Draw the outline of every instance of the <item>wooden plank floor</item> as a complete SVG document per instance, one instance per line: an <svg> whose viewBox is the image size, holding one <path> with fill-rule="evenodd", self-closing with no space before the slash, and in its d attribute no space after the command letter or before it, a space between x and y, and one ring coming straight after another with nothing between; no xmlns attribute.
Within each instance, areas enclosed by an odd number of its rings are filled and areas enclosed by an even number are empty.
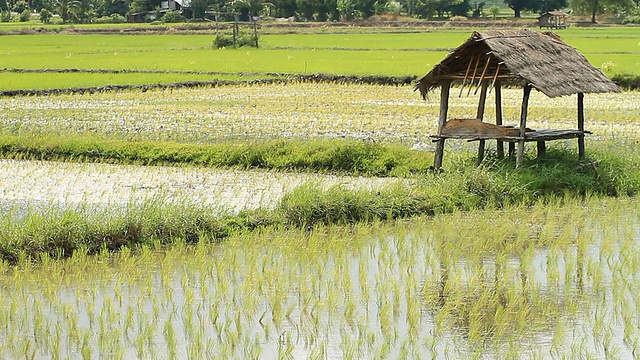
<svg viewBox="0 0 640 360"><path fill-rule="evenodd" d="M554 140L578 138L587 134L592 134L589 131L573 130L540 129L540 130L529 131L525 133L525 142L542 141L549 141ZM465 139L470 141L479 140L488 140L493 139L508 142L516 142L520 140L520 137L496 137L478 134L471 135L429 135L436 140L441 139Z"/></svg>

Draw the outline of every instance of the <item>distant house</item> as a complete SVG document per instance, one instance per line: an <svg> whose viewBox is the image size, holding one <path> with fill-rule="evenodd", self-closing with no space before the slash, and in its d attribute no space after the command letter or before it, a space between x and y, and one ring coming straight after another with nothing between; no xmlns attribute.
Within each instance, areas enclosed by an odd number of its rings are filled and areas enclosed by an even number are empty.
<svg viewBox="0 0 640 360"><path fill-rule="evenodd" d="M135 13L128 14L128 22L133 22L137 23L142 22L148 22L156 20L157 12L163 14L169 11L178 11L182 13L184 8L187 8L190 4L189 0L163 0L160 7L159 11L151 11Z"/></svg>
<svg viewBox="0 0 640 360"><path fill-rule="evenodd" d="M181 11L183 7L184 1L182 0L167 0L165 1L161 1L161 11Z"/></svg>
<svg viewBox="0 0 640 360"><path fill-rule="evenodd" d="M546 28L550 29L552 28L559 29L567 27L566 20L568 14L560 11L548 11L542 14L538 18L539 28Z"/></svg>
<svg viewBox="0 0 640 360"><path fill-rule="evenodd" d="M138 13L132 13L128 14L128 22L133 23L137 23L146 22L147 20L147 12L140 12Z"/></svg>

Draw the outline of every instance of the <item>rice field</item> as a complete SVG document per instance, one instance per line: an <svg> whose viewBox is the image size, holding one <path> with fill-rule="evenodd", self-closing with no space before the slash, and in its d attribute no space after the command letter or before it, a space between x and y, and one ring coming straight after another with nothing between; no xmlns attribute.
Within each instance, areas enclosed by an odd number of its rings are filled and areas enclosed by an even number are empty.
<svg viewBox="0 0 640 360"><path fill-rule="evenodd" d="M308 174L280 173L257 171L232 171L187 167L155 167L32 161L0 160L0 172L4 174L0 187L0 209L5 208L1 213L22 211L53 206L59 208L78 208L87 207L105 210L139 205L152 201L168 205L175 203L187 203L212 209L219 209L220 213L236 213L242 210L259 208L272 209L286 193L306 183L314 181L326 187L339 186L348 189L362 189L369 190L382 187L398 181L392 178L372 178Z"/></svg>
<svg viewBox="0 0 640 360"><path fill-rule="evenodd" d="M296 28L297 34L270 34L267 27L260 36L261 46L257 49L211 49L215 31L210 28L208 34L192 33L183 34L170 29L162 29L160 34L138 35L49 33L34 35L3 35L0 62L4 71L0 71L0 91L18 89L48 89L68 86L87 87L124 84L127 77L132 84L152 84L202 80L204 75L184 72L217 72L210 79L224 79L230 77L258 79L269 78L271 73L290 74L335 74L364 76L368 75L414 77L422 76L446 56L449 51L459 45L478 29L440 28L410 28L399 34L390 28L344 27L325 27L308 29ZM570 28L557 32L568 44L577 48L595 67L600 68L608 75L625 74L632 77L640 73L638 30L633 27L593 28ZM22 76L19 82L11 71L21 70L40 71L47 69L76 70L80 73L39 74L39 76ZM115 70L142 71L166 71L153 75L139 73L124 75L85 73L89 71ZM111 30L123 27L113 25Z"/></svg>
<svg viewBox="0 0 640 360"><path fill-rule="evenodd" d="M168 249L144 248L89 256L78 253L66 261L43 260L37 265L3 266L0 282L0 333L4 340L0 348L3 358L58 359L66 358L161 359L220 359L491 358L631 358L638 352L638 339L640 255L637 199L589 199L585 201L568 200L531 207L515 207L505 211L479 211L449 214L388 224L359 225L352 228L318 228L310 232L274 230L233 238L218 246L203 240L196 246L176 245Z"/></svg>
<svg viewBox="0 0 640 360"><path fill-rule="evenodd" d="M178 237L172 246L147 245L90 255L81 249L62 261L44 254L37 259L20 258L17 265L0 262L0 357L38 359L346 359L365 358L432 359L485 358L633 358L638 353L640 310L640 246L639 201L635 198L598 198L585 194L583 198L557 197L527 207L514 205L501 209L474 210L389 222L358 223L344 226L285 227L235 234L222 243L203 234L195 246ZM111 92L76 95L0 98L0 131L1 135L77 137L159 142L210 143L229 141L257 142L278 138L313 139L347 139L402 144L422 152L431 150L430 134L435 131L439 93L433 92L425 103L411 87L299 83L187 89ZM12 160L1 160L0 208L5 216L39 207L85 207L111 211L158 199L160 204L198 203L222 213L275 206L282 197L309 181L371 191L406 180L179 167L155 167ZM640 139L640 92L585 96L587 151L601 147L635 147ZM530 101L528 126L535 128L575 128L576 97L552 99L533 91ZM455 87L448 114L453 118L475 117L477 95L461 95ZM517 124L520 113L521 90L503 89L504 123ZM95 54L74 54L59 64L79 67ZM496 114L490 95L485 116L489 120ZM142 64L147 53L131 53L130 60ZM465 143L450 141L448 149L468 147ZM246 61L257 53L236 53ZM558 146L575 147L574 141L558 142Z"/></svg>
<svg viewBox="0 0 640 360"><path fill-rule="evenodd" d="M117 92L39 97L0 98L0 131L6 134L23 135L27 134L82 135L103 138L204 143L231 140L252 141L279 138L334 138L367 139L404 144L410 146L420 143L430 144L429 134L436 132L439 93L431 93L426 102L409 86L389 86L299 83L293 84L249 85L139 92ZM618 94L588 94L585 98L585 128L595 133L586 141L617 138L637 138L640 134L640 93L631 91ZM576 126L576 96L548 99L544 94L534 91L530 100L527 125L532 128L572 129ZM449 112L450 118L475 118L478 95L462 93L454 87ZM503 92L503 116L505 124L519 124L521 90L506 88ZM495 107L490 93L485 114L486 120L494 117Z"/></svg>

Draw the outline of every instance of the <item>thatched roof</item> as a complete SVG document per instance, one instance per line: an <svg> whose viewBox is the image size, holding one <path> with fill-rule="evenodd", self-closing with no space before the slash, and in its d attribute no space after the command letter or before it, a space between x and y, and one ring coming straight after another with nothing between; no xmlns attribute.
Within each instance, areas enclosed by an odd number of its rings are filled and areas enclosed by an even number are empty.
<svg viewBox="0 0 640 360"><path fill-rule="evenodd" d="M416 86L424 98L429 90L438 86L440 81L448 79L475 85L480 79L493 80L497 79L529 83L536 89L551 97L582 93L620 92L619 87L604 75L600 70L595 68L574 48L563 42L557 34L550 32L541 32L525 29L519 30L491 30L473 33L469 39L449 54L427 74L421 78Z"/></svg>
<svg viewBox="0 0 640 360"><path fill-rule="evenodd" d="M564 12L560 11L548 11L538 16L538 19L542 17L547 15L562 16L568 16L568 14Z"/></svg>

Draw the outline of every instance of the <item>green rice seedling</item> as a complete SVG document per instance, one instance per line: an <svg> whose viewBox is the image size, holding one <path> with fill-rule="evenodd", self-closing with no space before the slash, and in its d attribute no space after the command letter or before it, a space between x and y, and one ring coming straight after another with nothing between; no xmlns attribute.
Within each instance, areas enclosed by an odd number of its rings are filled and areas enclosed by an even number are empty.
<svg viewBox="0 0 640 360"><path fill-rule="evenodd" d="M211 356L242 357L248 347L260 348L263 354L276 350L282 334L281 353L305 354L383 354L416 353L455 357L487 356L499 357L522 350L540 354L539 344L551 344L554 334L559 338L552 354L561 357L580 352L603 356L606 344L609 354L627 355L630 350L622 346L625 321L632 321L637 303L624 301L637 291L626 279L634 279L632 242L622 239L635 234L625 229L630 217L613 208L634 209L636 202L590 198L582 202L555 204L545 214L546 203L503 211L467 211L407 220L393 224L376 223L375 228L320 226L305 231L268 228L256 233L232 235L226 243L189 245L182 242L155 250L152 244L126 254L101 254L79 264L79 257L63 261L49 260L47 270L29 265L29 271L6 274L1 280L5 290L12 281L12 294L37 295L43 298L38 304L43 310L41 338L63 317L60 333L61 356L82 349L82 341L71 340L74 323L68 313L77 303L79 337L97 333L88 344L91 353L151 357L169 350L167 323L173 328L177 354L188 354L198 348ZM13 318L0 331L8 339L19 339L24 328L31 334L35 316L20 310L22 301L14 295ZM576 283L576 270L566 264L577 261L579 237L584 238L584 292L565 283ZM550 286L543 265L547 258L555 259L561 292ZM448 264L447 297L440 297L436 284L442 260ZM598 251L602 234L614 237L611 256L601 260ZM278 327L273 323L270 305L280 303L282 318ZM8 291L0 297L0 309L12 310ZM131 260L140 256L147 260L134 263L138 270L130 278ZM86 280L67 276L80 268ZM367 302L359 289L366 286L371 300ZM523 271L529 277L525 287L519 277ZM594 277L600 277L598 290L593 290ZM622 231L602 231L602 224ZM250 291L260 276L264 284ZM99 333L112 333L116 336L101 339ZM625 241L628 254L619 255ZM560 240L556 246L548 237L555 236ZM241 310L245 305L258 308L251 311ZM128 315L134 323L125 330ZM112 287L120 287L121 301ZM587 217L584 224L571 218ZM521 243L506 247L506 240ZM504 234L519 233L511 239ZM19 353L20 347L6 352ZM259 340L256 346L248 338Z"/></svg>

